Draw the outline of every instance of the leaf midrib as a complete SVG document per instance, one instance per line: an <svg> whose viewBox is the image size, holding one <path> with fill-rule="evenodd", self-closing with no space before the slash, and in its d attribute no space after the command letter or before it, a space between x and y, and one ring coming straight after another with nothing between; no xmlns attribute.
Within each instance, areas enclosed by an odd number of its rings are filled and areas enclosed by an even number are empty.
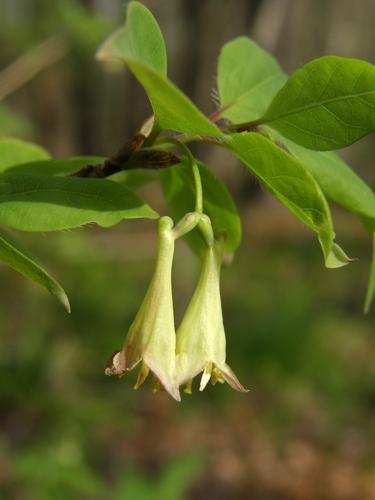
<svg viewBox="0 0 375 500"><path fill-rule="evenodd" d="M267 118L267 114L259 121L262 123L271 123L275 121L295 115L301 112L319 107L324 106L331 103L336 102L363 97L369 95L375 95L375 90L370 91L356 94L350 94L342 96L339 96L332 98L313 103L303 106L298 107L292 111L283 113L275 117ZM363 103L366 105L368 103Z"/></svg>

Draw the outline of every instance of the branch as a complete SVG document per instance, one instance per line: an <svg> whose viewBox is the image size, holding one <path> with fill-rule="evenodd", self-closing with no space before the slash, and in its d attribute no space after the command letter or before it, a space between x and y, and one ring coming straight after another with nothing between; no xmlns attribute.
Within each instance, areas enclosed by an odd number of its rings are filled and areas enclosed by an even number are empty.
<svg viewBox="0 0 375 500"><path fill-rule="evenodd" d="M104 178L119 172L142 168L152 170L156 170L169 167L180 163L180 158L168 150L149 147L142 147L146 144L154 142L156 145L167 144L194 142L200 142L208 144L222 145L221 137L196 136L184 134L177 134L172 137L160 137L155 141L150 139L154 129L154 117L152 116L144 123L134 137L129 141L114 155L110 157L101 164L97 165L88 165L70 175L75 177L96 178ZM222 132L261 131L255 122L235 125L218 125Z"/></svg>
<svg viewBox="0 0 375 500"><path fill-rule="evenodd" d="M97 165L89 165L84 167L77 172L70 175L77 177L104 178L119 172L137 169L141 168L155 170L168 167L180 163L180 158L173 153L161 149L143 148L142 147L148 137L140 133L138 133L129 141L114 155L110 157L101 164Z"/></svg>

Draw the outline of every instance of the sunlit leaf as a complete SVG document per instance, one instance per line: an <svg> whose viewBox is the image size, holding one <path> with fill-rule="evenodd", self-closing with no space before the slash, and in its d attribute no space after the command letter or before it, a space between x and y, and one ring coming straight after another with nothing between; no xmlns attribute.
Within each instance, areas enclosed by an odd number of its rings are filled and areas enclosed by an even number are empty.
<svg viewBox="0 0 375 500"><path fill-rule="evenodd" d="M50 157L49 153L41 147L35 144L14 138L2 138L0 141L0 173L15 165L43 160L48 160Z"/></svg>
<svg viewBox="0 0 375 500"><path fill-rule="evenodd" d="M167 72L167 57L165 43L162 33L156 20L150 11L142 4L136 1L133 1L128 4L126 14L126 23L124 27L116 31L107 39L99 50L100 57L105 58L111 58L115 57L126 60L133 60L141 62L158 72L166 76Z"/></svg>
<svg viewBox="0 0 375 500"><path fill-rule="evenodd" d="M304 166L315 178L328 198L352 212L360 216L371 218L375 218L375 195L371 188L351 169L347 163L334 152L320 152L309 150L291 141L279 136L278 140L280 144L284 144L290 153L300 161Z"/></svg>
<svg viewBox="0 0 375 500"><path fill-rule="evenodd" d="M84 156L80 157L75 157L61 160L51 159L27 162L9 166L3 170L4 172L22 174L45 175L54 175L58 176L71 174L86 166L100 164L106 159L102 157Z"/></svg>
<svg viewBox="0 0 375 500"><path fill-rule="evenodd" d="M272 99L288 78L274 58L248 37L239 37L229 42L223 46L219 59L218 70L218 87L222 111L219 114L235 123L245 122L255 120L264 114Z"/></svg>
<svg viewBox="0 0 375 500"><path fill-rule="evenodd" d="M372 241L373 239L372 246L372 259L370 273L367 290L365 299L364 308L364 312L367 313L369 312L375 293L375 229L373 230ZM373 225L375 226L375 222Z"/></svg>
<svg viewBox="0 0 375 500"><path fill-rule="evenodd" d="M2 174L0 178L0 223L23 231L53 231L77 227L89 223L95 223L103 227L109 227L118 223L123 219L144 218L158 218L157 213L153 210L138 196L127 188L109 180L101 179L86 179L71 177L64 177L42 176L22 174Z"/></svg>
<svg viewBox="0 0 375 500"><path fill-rule="evenodd" d="M16 240L3 230L0 230L0 260L5 263L28 279L38 284L50 292L50 293L58 298L68 312L70 312L70 306L68 298L64 290L54 278L50 276L48 272L43 269L31 256L26 253L22 247Z"/></svg>
<svg viewBox="0 0 375 500"><path fill-rule="evenodd" d="M322 191L312 175L305 169L303 165L268 139L256 133L240 133L227 138L227 146L266 187L299 219L317 234L324 254L326 266L331 268L340 267L347 264L351 261L334 241L334 235L329 207Z"/></svg>
<svg viewBox="0 0 375 500"><path fill-rule="evenodd" d="M106 40L99 50L97 56L99 60L120 59L124 61L145 90L150 100L159 128L168 129L186 133L214 136L222 135L220 131L173 83L168 80L160 62L156 64L152 50L153 46L157 54L161 54L160 41L155 34L155 21L150 13L146 14L147 9L136 2L129 4L127 21L124 27ZM154 35L149 39L149 31Z"/></svg>
<svg viewBox="0 0 375 500"><path fill-rule="evenodd" d="M294 73L273 100L261 121L268 124L288 138L307 148L315 150L332 150L346 147L375 130L375 66L362 60L332 56L325 56L308 63Z"/></svg>

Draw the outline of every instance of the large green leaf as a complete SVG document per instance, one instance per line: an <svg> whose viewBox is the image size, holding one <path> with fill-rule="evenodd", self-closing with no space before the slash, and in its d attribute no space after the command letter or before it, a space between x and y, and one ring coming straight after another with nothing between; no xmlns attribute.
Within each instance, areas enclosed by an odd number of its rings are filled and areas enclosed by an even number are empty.
<svg viewBox="0 0 375 500"><path fill-rule="evenodd" d="M62 160L46 160L17 165L10 167L5 171L9 173L59 176L70 175L89 165L93 165L102 164L106 159L102 157L81 156ZM156 178L156 173L152 171L140 168L132 170L124 170L112 175L107 178L112 181L121 184L131 190L135 190L150 182Z"/></svg>
<svg viewBox="0 0 375 500"><path fill-rule="evenodd" d="M211 219L215 235L226 234L225 245L227 252L234 252L240 243L241 239L241 221L235 204L231 196L223 182L206 166L202 163L198 163L200 173L202 182L203 194L203 210ZM160 177L167 204L176 222L185 214L194 210L195 202L195 187L191 167L185 164L177 166L160 171ZM189 242L198 253L204 242L198 230L194 230L193 232L188 234L187 238Z"/></svg>
<svg viewBox="0 0 375 500"><path fill-rule="evenodd" d="M372 233L372 259L370 273L367 290L365 299L364 308L364 313L368 313L375 294L375 221L372 221L373 230Z"/></svg>
<svg viewBox="0 0 375 500"><path fill-rule="evenodd" d="M281 136L276 132L269 130L270 137L282 147L286 147L288 151L300 161L303 165L315 178L328 198L359 216L361 220L371 234L373 234L375 225L375 195L373 191L336 153L311 151ZM375 292L375 245L373 248L373 263L372 263L364 310L368 312L373 297Z"/></svg>
<svg viewBox="0 0 375 500"><path fill-rule="evenodd" d="M335 235L333 231L331 216L327 202L318 184L310 173L304 168L302 164L269 140L258 133L246 133L236 134L228 138L226 143L228 148L232 151L291 212L318 235L325 259L326 266L330 268L341 267L351 261L334 241Z"/></svg>
<svg viewBox="0 0 375 500"><path fill-rule="evenodd" d="M155 64L151 64L149 57L145 57L143 46L149 27L147 16L143 16L144 6L140 11L138 3L131 3L129 8L132 15L128 15L125 27L107 40L99 50L97 56L99 60L114 59L120 59L124 61L145 90L150 100L159 128L168 129L186 133L213 136L221 135L220 130L206 117L201 112L165 75Z"/></svg>
<svg viewBox="0 0 375 500"><path fill-rule="evenodd" d="M158 179L158 175L157 171L152 171L145 169L135 169L137 170L122 171L113 175L109 177L109 179L126 187L131 190L137 190L145 185Z"/></svg>
<svg viewBox="0 0 375 500"><path fill-rule="evenodd" d="M70 306L68 298L65 292L58 282L45 271L22 247L14 238L4 231L0 229L0 260L4 262L12 268L30 280L40 285L47 290L61 302L68 312L70 312Z"/></svg>
<svg viewBox="0 0 375 500"><path fill-rule="evenodd" d="M352 212L362 217L375 218L375 195L371 188L349 167L349 165L334 152L320 152L309 150L289 140L279 136L279 142L285 145L292 155L296 157L311 173L315 178L328 198Z"/></svg>
<svg viewBox="0 0 375 500"><path fill-rule="evenodd" d="M102 55L108 51L111 57L116 57L126 60L134 60L142 62L156 71L166 76L167 72L167 57L165 44L163 36L159 26L153 15L145 6L138 2L133 1L128 4L127 8L126 23L124 27L118 30L109 37L99 51Z"/></svg>
<svg viewBox="0 0 375 500"><path fill-rule="evenodd" d="M220 54L218 66L218 86L221 108L220 116L224 117L235 123L255 120L264 114L273 97L286 81L287 77L275 59L248 37L239 37L225 44Z"/></svg>
<svg viewBox="0 0 375 500"><path fill-rule="evenodd" d="M95 223L103 227L109 227L118 223L123 219L142 218L158 218L157 213L153 210L139 197L128 189L110 180L67 177L42 176L22 174L1 174L0 179L0 223L23 231L53 231L77 227L89 223Z"/></svg>
<svg viewBox="0 0 375 500"><path fill-rule="evenodd" d="M128 61L128 65L131 70L145 89L151 102L155 114L157 118L159 127L163 129L168 129L191 134L211 136L218 136L222 135L221 131L211 122L201 112L174 84L161 75L145 65L136 61Z"/></svg>
<svg viewBox="0 0 375 500"><path fill-rule="evenodd" d="M95 165L103 162L106 159L102 157L82 156L80 157L76 157L60 160L54 160L56 159L34 161L12 165L8 165L3 171L9 173L43 175L54 175L58 176L71 174L88 165Z"/></svg>
<svg viewBox="0 0 375 500"><path fill-rule="evenodd" d="M375 66L365 61L354 59L332 56L326 56L310 62L294 73L275 97L260 122L266 123L290 139L305 147L315 150L330 150L342 148L351 144L375 130Z"/></svg>
<svg viewBox="0 0 375 500"><path fill-rule="evenodd" d="M49 153L41 147L32 143L13 138L2 138L0 141L0 173L15 165L42 160L48 160L50 157Z"/></svg>

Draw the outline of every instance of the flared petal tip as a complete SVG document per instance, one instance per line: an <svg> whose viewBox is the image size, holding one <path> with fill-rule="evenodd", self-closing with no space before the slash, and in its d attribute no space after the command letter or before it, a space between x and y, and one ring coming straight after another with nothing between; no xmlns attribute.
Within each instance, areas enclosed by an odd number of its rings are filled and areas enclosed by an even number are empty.
<svg viewBox="0 0 375 500"><path fill-rule="evenodd" d="M126 365L125 354L123 350L117 350L112 354L107 363L105 371L105 375L110 376L115 376L122 377L126 372Z"/></svg>
<svg viewBox="0 0 375 500"><path fill-rule="evenodd" d="M245 393L249 392L249 389L244 388L233 371L230 367L230 366L226 364L224 365L219 367L221 373L226 382L235 390L239 392Z"/></svg>
<svg viewBox="0 0 375 500"><path fill-rule="evenodd" d="M143 358L143 362L153 374L156 380L169 395L174 399L179 402L181 401L181 398L178 385L175 379L174 372L171 370L163 370L161 366L155 363L153 359L147 356ZM152 391L158 393L159 389Z"/></svg>
<svg viewBox="0 0 375 500"><path fill-rule="evenodd" d="M169 394L172 398L178 402L181 402L181 398L179 390L177 386L174 386L168 383L162 383L155 375L152 390L153 393L155 394L163 390Z"/></svg>
<svg viewBox="0 0 375 500"><path fill-rule="evenodd" d="M226 364L218 366L211 362L206 365L206 366L202 374L199 390L202 391L206 388L207 385L210 380L212 385L216 385L217 382L222 383L226 382L236 391L245 393L250 391L244 388L230 367Z"/></svg>
<svg viewBox="0 0 375 500"><path fill-rule="evenodd" d="M181 402L181 398L179 390L177 387L175 387L171 389L173 390L168 390L168 392L177 402Z"/></svg>

